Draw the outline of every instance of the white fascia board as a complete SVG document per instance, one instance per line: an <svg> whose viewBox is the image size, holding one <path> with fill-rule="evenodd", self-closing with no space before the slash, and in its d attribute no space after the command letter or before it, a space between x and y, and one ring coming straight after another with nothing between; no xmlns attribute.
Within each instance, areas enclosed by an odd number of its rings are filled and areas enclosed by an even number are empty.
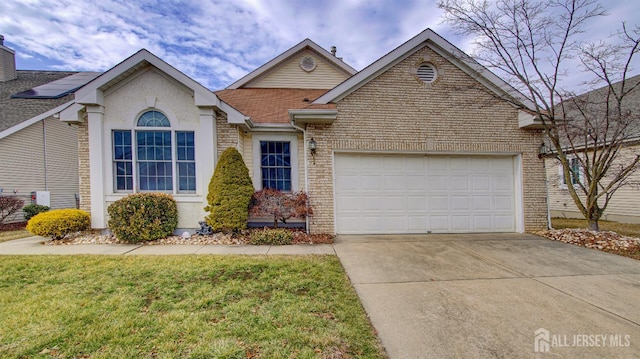
<svg viewBox="0 0 640 359"><path fill-rule="evenodd" d="M78 113L86 107L82 105L77 103L72 103L71 105L59 112L59 118L61 122L75 123L82 122L82 119L79 118Z"/></svg>
<svg viewBox="0 0 640 359"><path fill-rule="evenodd" d="M73 100L63 104L45 112L22 122L6 129L0 132L0 139L4 138L17 132L36 123L56 114L62 111L73 104Z"/></svg>
<svg viewBox="0 0 640 359"><path fill-rule="evenodd" d="M251 118L245 115L230 105L223 101L220 101L220 110L226 113L227 117L227 123L232 124L243 126L247 130L252 129L255 125Z"/></svg>
<svg viewBox="0 0 640 359"><path fill-rule="evenodd" d="M518 110L518 122L519 128L524 129L540 129L544 127L542 122L539 117L526 111L522 110Z"/></svg>
<svg viewBox="0 0 640 359"><path fill-rule="evenodd" d="M143 62L146 62L160 70L188 88L194 91L195 102L197 106L219 106L219 98L208 89L145 49L141 50L129 57L84 86L76 91L76 98L79 99L78 103L103 105L103 100L100 88L112 81L121 75L134 68Z"/></svg>
<svg viewBox="0 0 640 359"><path fill-rule="evenodd" d="M314 123L319 124L332 124L336 120L337 116L337 109L308 109L304 110L288 110L291 120L295 126L300 126L306 124Z"/></svg>
<svg viewBox="0 0 640 359"><path fill-rule="evenodd" d="M237 89L245 85L261 75L267 72L277 66L282 62L292 56L306 47L311 48L329 62L351 75L354 75L357 71L353 68L321 47L311 40L307 38L301 42L276 57L238 80L227 87L227 89Z"/></svg>

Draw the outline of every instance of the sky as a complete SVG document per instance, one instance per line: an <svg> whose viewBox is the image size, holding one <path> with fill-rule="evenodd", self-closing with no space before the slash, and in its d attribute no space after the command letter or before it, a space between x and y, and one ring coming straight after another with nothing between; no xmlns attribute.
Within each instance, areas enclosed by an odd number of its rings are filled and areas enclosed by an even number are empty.
<svg viewBox="0 0 640 359"><path fill-rule="evenodd" d="M310 1L285 0L92 0L2 0L0 4L0 34L5 35L5 45L15 50L18 70L105 71L141 49L145 48L213 91L223 88L307 38L324 48L337 47L337 55L354 68L360 70L427 28L432 29L466 52L473 52L471 39L458 36L443 20L436 0L332 0ZM620 28L621 21L640 25L640 0L611 0L601 2L611 15L592 23L586 37L603 37Z"/></svg>

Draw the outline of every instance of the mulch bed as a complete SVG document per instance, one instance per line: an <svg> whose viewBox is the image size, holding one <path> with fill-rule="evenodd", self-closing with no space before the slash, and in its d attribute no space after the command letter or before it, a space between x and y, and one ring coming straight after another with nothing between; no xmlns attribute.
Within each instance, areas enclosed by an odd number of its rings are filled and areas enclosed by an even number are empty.
<svg viewBox="0 0 640 359"><path fill-rule="evenodd" d="M19 222L15 223L10 223L0 224L0 232L5 231L11 231L25 229L27 222Z"/></svg>
<svg viewBox="0 0 640 359"><path fill-rule="evenodd" d="M158 240L140 243L146 245L174 245L179 244L208 245L216 244L237 245L242 245L249 244L249 238L251 231L262 229L250 229L238 234L215 233L211 235L192 235L187 238L180 236L171 236ZM49 240L44 242L45 245L70 245L93 244L128 244L118 240L112 235L104 235L99 233L83 232L67 236L60 240ZM308 234L301 230L291 230L294 238L292 244L332 244L334 236L329 234Z"/></svg>
<svg viewBox="0 0 640 359"><path fill-rule="evenodd" d="M596 232L584 229L560 229L558 230L547 230L536 232L535 234L551 239L584 247L596 249L636 258L640 250L640 239L631 237L626 237L614 232L608 231L604 231Z"/></svg>

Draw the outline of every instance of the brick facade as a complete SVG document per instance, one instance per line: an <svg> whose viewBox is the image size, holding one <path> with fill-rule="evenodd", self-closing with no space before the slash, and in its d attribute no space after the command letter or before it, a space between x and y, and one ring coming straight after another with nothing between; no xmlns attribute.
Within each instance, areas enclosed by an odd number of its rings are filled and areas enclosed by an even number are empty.
<svg viewBox="0 0 640 359"><path fill-rule="evenodd" d="M518 128L517 111L514 107L493 97L474 79L467 75L447 60L426 47L412 55L338 102L338 113L336 121L331 125L310 125L307 129L308 137L316 140L318 148L314 164L309 165L309 195L315 212L311 222L311 231L315 233L334 233L333 168L333 156L336 151L380 151L392 153L468 154L522 154L522 162L524 222L526 232L546 227L546 203L545 174L543 161L537 158L537 150L543 138L539 131L522 130ZM438 70L438 80L432 84L425 84L413 75L415 69L426 57Z"/></svg>
<svg viewBox="0 0 640 359"><path fill-rule="evenodd" d="M91 211L90 178L89 155L89 142L88 125L87 120L83 122L79 123L78 132L78 161L79 185L80 209L89 212Z"/></svg>

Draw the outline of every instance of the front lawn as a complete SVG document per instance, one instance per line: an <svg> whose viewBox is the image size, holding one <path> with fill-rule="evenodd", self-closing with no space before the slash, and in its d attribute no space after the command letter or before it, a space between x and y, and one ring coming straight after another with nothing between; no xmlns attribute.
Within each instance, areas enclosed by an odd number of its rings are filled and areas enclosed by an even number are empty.
<svg viewBox="0 0 640 359"><path fill-rule="evenodd" d="M385 358L367 317L336 256L278 257L211 256L132 256L128 257L92 256L10 256L0 262L0 357L7 358L232 358Z"/></svg>
<svg viewBox="0 0 640 359"><path fill-rule="evenodd" d="M34 236L31 233L23 229L19 229L21 230L16 230L0 231L0 243L5 242L11 240L29 237Z"/></svg>
<svg viewBox="0 0 640 359"><path fill-rule="evenodd" d="M10 223L0 224L0 243L5 242L11 240L33 236L34 235L29 232L25 230L26 222L20 222L18 223Z"/></svg>

